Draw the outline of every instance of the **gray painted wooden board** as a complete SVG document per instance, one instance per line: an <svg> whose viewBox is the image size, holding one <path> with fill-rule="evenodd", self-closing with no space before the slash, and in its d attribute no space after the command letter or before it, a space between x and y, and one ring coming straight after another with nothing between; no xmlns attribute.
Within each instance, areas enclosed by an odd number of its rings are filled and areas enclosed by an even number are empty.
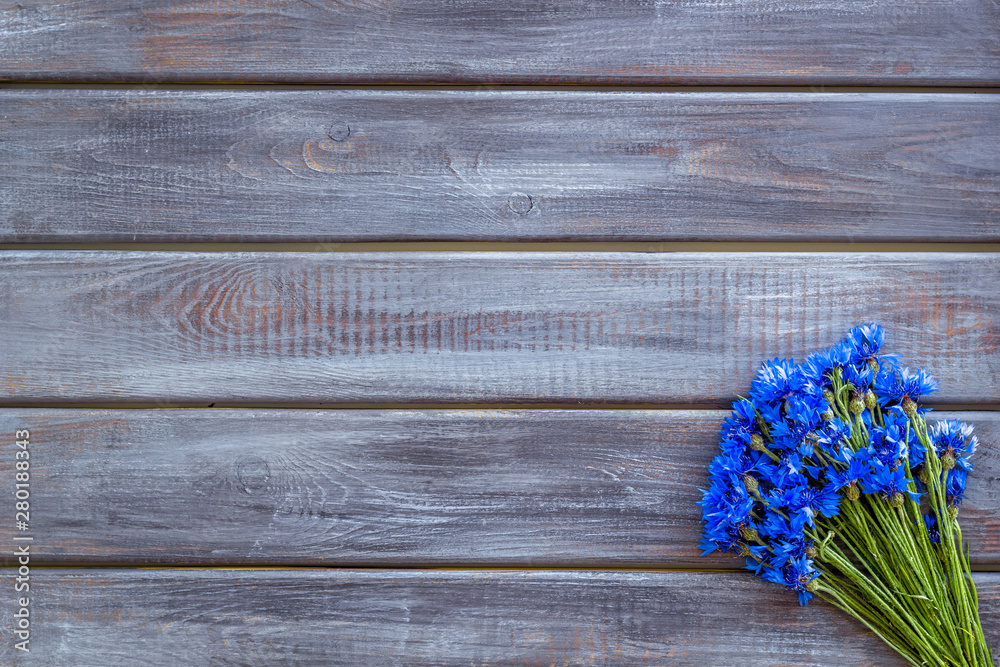
<svg viewBox="0 0 1000 667"><path fill-rule="evenodd" d="M896 666L905 664L862 626L821 601L800 609L792 593L747 573L561 571L377 571L323 570L275 571L77 569L73 570L33 570L32 651L16 664L77 667L116 665L478 665L707 665ZM1000 641L1000 574L975 574L986 638L996 650ZM0 642L0 658L13 661L11 641Z"/></svg>
<svg viewBox="0 0 1000 667"><path fill-rule="evenodd" d="M97 0L69 3L49 1L7 4L0 15L0 80L143 82L148 85L166 81L277 82L621 83L940 84L990 85L1000 81L997 5L989 0L808 1L776 3L763 0L729 0L725 2L652 2L647 0L515 2L408 0L257 2L222 0L213 3Z"/></svg>
<svg viewBox="0 0 1000 667"><path fill-rule="evenodd" d="M516 411L100 410L0 410L0 430L30 429L33 552L44 562L85 563L388 566L393 565L742 567L744 561L728 555L699 558L700 499L709 460L717 453L717 431L726 413L717 411L549 410ZM960 517L976 568L1000 568L1000 412L933 412L935 418L958 418L975 425L981 443ZM10 543L16 533L11 521L0 523L0 543ZM12 465L0 469L0 488L14 488ZM13 565L7 552L0 562Z"/></svg>
<svg viewBox="0 0 1000 667"><path fill-rule="evenodd" d="M906 362L925 367L942 381L937 404L997 403L1000 393L1000 339L997 335L1000 290L1000 255L988 253L949 254L761 253L214 253L81 251L3 251L0 258L0 386L7 405L76 401L206 405L254 405L374 402L572 402L726 404L746 389L763 359L779 356L803 357L810 349L835 343L856 323L879 320L888 330L888 350L905 354Z"/></svg>
<svg viewBox="0 0 1000 667"><path fill-rule="evenodd" d="M999 241L1000 232L1000 101L990 95L581 92L559 91L278 91L261 89L236 91L0 90L0 166L0 242L147 241L604 240Z"/></svg>

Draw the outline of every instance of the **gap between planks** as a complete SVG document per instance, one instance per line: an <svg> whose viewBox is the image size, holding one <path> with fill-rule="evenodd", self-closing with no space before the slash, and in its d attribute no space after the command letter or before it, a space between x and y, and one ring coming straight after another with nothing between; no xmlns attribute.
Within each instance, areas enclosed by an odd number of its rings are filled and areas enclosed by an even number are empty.
<svg viewBox="0 0 1000 667"><path fill-rule="evenodd" d="M596 252L618 253L625 252L648 253L697 252L710 253L828 253L832 252L881 253L947 252L952 253L1000 253L1000 243L936 242L908 242L896 243L874 242L747 242L743 241L637 242L595 241L591 242L539 241L516 242L496 241L401 241L397 242L240 242L220 243L193 242L75 243L1 243L0 250L84 250L93 251L222 252L318 253L325 252L352 253L416 252L467 252L471 253L508 252L557 253Z"/></svg>
<svg viewBox="0 0 1000 667"><path fill-rule="evenodd" d="M93 562L46 560L37 563L37 557L32 559L32 569L47 570L151 570L174 571L340 571L390 572L402 570L424 572L446 571L467 572L573 572L577 571L669 573L673 572L720 573L732 574L741 570L722 568L708 568L677 566L668 567L642 566L613 566L594 564L572 565L555 565L483 564L429 565L409 564L391 565L342 564L325 566L319 565L241 565L237 563L218 565L183 565L147 563L97 561ZM1000 570L1000 564L979 564L973 571L991 572ZM0 566L0 575L6 572L16 571L18 566L5 563Z"/></svg>
<svg viewBox="0 0 1000 667"><path fill-rule="evenodd" d="M743 569L706 568L678 566L661 568L650 566L559 565L534 566L513 564L439 565L381 565L349 564L325 566L309 565L286 565L274 566L227 564L223 565L179 565L150 563L138 565L130 562L117 563L104 561L91 563L75 561L63 562L53 560L38 562L32 559L32 570L131 570L186 571L346 571L381 572L403 571L414 572L571 572L586 571L590 572L705 573L735 574L741 573ZM972 572L985 573L1000 572L1000 563L979 563L970 565ZM5 564L0 567L0 575L16 571L18 566Z"/></svg>
<svg viewBox="0 0 1000 667"><path fill-rule="evenodd" d="M418 84L409 83L351 84L326 83L300 84L238 82L217 83L191 82L152 83L118 82L92 82L36 81L32 82L0 82L0 90L50 89L55 90L146 90L174 91L189 90L247 91L344 90L390 90L394 91L423 90L529 91L622 92L634 91L647 92L796 93L902 93L925 94L1000 94L1000 86L935 86L907 85L890 86L840 85L754 85L634 84L629 85L573 84L546 84L532 85L520 84L440 83Z"/></svg>
<svg viewBox="0 0 1000 667"><path fill-rule="evenodd" d="M597 411L602 410L625 411L633 410L650 411L678 411L730 410L731 403L693 403L675 404L582 402L578 403L560 403L556 402L530 403L497 402L493 403L436 403L376 402L342 403L268 402L233 403L222 401L208 403L185 401L161 401L140 402L88 402L56 401L25 404L0 401L0 410L9 409L27 410L34 409L137 410L273 410L309 410L436 411L503 411L520 410ZM921 406L937 411L970 411L989 412L1000 411L1000 403L942 403L922 402Z"/></svg>

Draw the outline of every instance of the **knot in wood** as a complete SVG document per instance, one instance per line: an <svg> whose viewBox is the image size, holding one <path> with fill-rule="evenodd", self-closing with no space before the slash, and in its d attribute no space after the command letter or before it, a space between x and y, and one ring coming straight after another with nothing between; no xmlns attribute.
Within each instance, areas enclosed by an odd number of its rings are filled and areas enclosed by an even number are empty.
<svg viewBox="0 0 1000 667"><path fill-rule="evenodd" d="M329 128L327 133L327 137L332 140L338 142L346 140L351 135L351 130L348 124L339 121L332 124Z"/></svg>
<svg viewBox="0 0 1000 667"><path fill-rule="evenodd" d="M508 206L512 211L521 216L525 216L533 207L533 200L529 195L515 191L508 199Z"/></svg>
<svg viewBox="0 0 1000 667"><path fill-rule="evenodd" d="M241 486L248 491L264 487L267 483L270 477L270 471L267 462L262 458L255 456L250 456L246 457L241 457L236 464L236 470L238 479Z"/></svg>

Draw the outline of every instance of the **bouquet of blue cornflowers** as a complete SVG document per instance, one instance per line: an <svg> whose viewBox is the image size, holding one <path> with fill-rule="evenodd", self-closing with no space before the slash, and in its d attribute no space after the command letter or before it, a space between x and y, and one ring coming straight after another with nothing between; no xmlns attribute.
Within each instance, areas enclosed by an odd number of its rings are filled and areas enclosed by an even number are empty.
<svg viewBox="0 0 1000 667"><path fill-rule="evenodd" d="M877 323L854 327L843 341L828 349L815 351L801 365L780 358L764 363L752 384L748 398L738 398L721 431L721 453L709 464L710 489L703 491L704 553L732 552L746 559L746 568L797 593L801 606L816 595L859 620L914 665L993 666L993 661L982 630L976 591L957 518L977 441L971 426L952 419L929 424L916 399L937 389L937 381L925 372L901 368L896 355L879 355L885 334Z"/></svg>

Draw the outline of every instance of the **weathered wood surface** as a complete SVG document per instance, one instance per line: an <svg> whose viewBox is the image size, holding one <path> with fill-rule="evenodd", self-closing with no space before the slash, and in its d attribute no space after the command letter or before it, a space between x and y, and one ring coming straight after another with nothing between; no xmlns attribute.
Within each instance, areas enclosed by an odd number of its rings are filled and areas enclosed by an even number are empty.
<svg viewBox="0 0 1000 667"><path fill-rule="evenodd" d="M404 571L301 570L297 571L143 570L32 570L32 650L15 664L82 667L113 665L406 665L583 664L772 666L776 664L833 667L876 664L887 667L905 664L862 626L821 601L800 609L792 593L745 572L727 574L682 572ZM986 638L996 650L1000 636L1000 574L975 574ZM0 642L0 658L15 660L11 640Z"/></svg>
<svg viewBox="0 0 1000 667"><path fill-rule="evenodd" d="M741 567L744 562L729 555L699 558L700 500L709 460L717 453L717 433L725 411L326 411L210 410L106 411L8 409L0 412L1 432L30 429L33 552L44 562L379 566L395 565ZM935 418L959 418L974 425L981 440L962 513L963 528L976 568L1000 568L1000 412L934 412ZM0 469L0 488L14 488L13 465ZM16 532L11 521L0 523L0 543L10 543ZM10 553L0 555L0 563L12 565Z"/></svg>
<svg viewBox="0 0 1000 667"><path fill-rule="evenodd" d="M888 350L905 354L907 363L925 367L942 381L937 404L996 403L1000 395L1000 337L996 336L1000 289L1000 255L988 253L947 254L759 253L209 253L81 251L5 251L0 254L0 370L3 400L8 405L74 401L206 405L267 405L372 402L572 402L726 404L746 389L763 359L778 356L802 358L809 350L836 342L857 322L880 321L888 330Z"/></svg>
<svg viewBox="0 0 1000 667"><path fill-rule="evenodd" d="M1000 241L1000 100L986 95L740 93L625 93L513 91L232 91L0 90L0 166L0 242L135 241L614 240Z"/></svg>
<svg viewBox="0 0 1000 667"><path fill-rule="evenodd" d="M0 80L143 82L205 81L393 83L397 82L500 83L890 84L995 85L1000 79L1000 49L997 42L998 8L988 0L912 0L773 3L764 0L672 3L641 0L532 3L461 0L443 6L434 0L272 2L225 0L211 3L95 0L71 3L49 1L7 4L0 13Z"/></svg>

